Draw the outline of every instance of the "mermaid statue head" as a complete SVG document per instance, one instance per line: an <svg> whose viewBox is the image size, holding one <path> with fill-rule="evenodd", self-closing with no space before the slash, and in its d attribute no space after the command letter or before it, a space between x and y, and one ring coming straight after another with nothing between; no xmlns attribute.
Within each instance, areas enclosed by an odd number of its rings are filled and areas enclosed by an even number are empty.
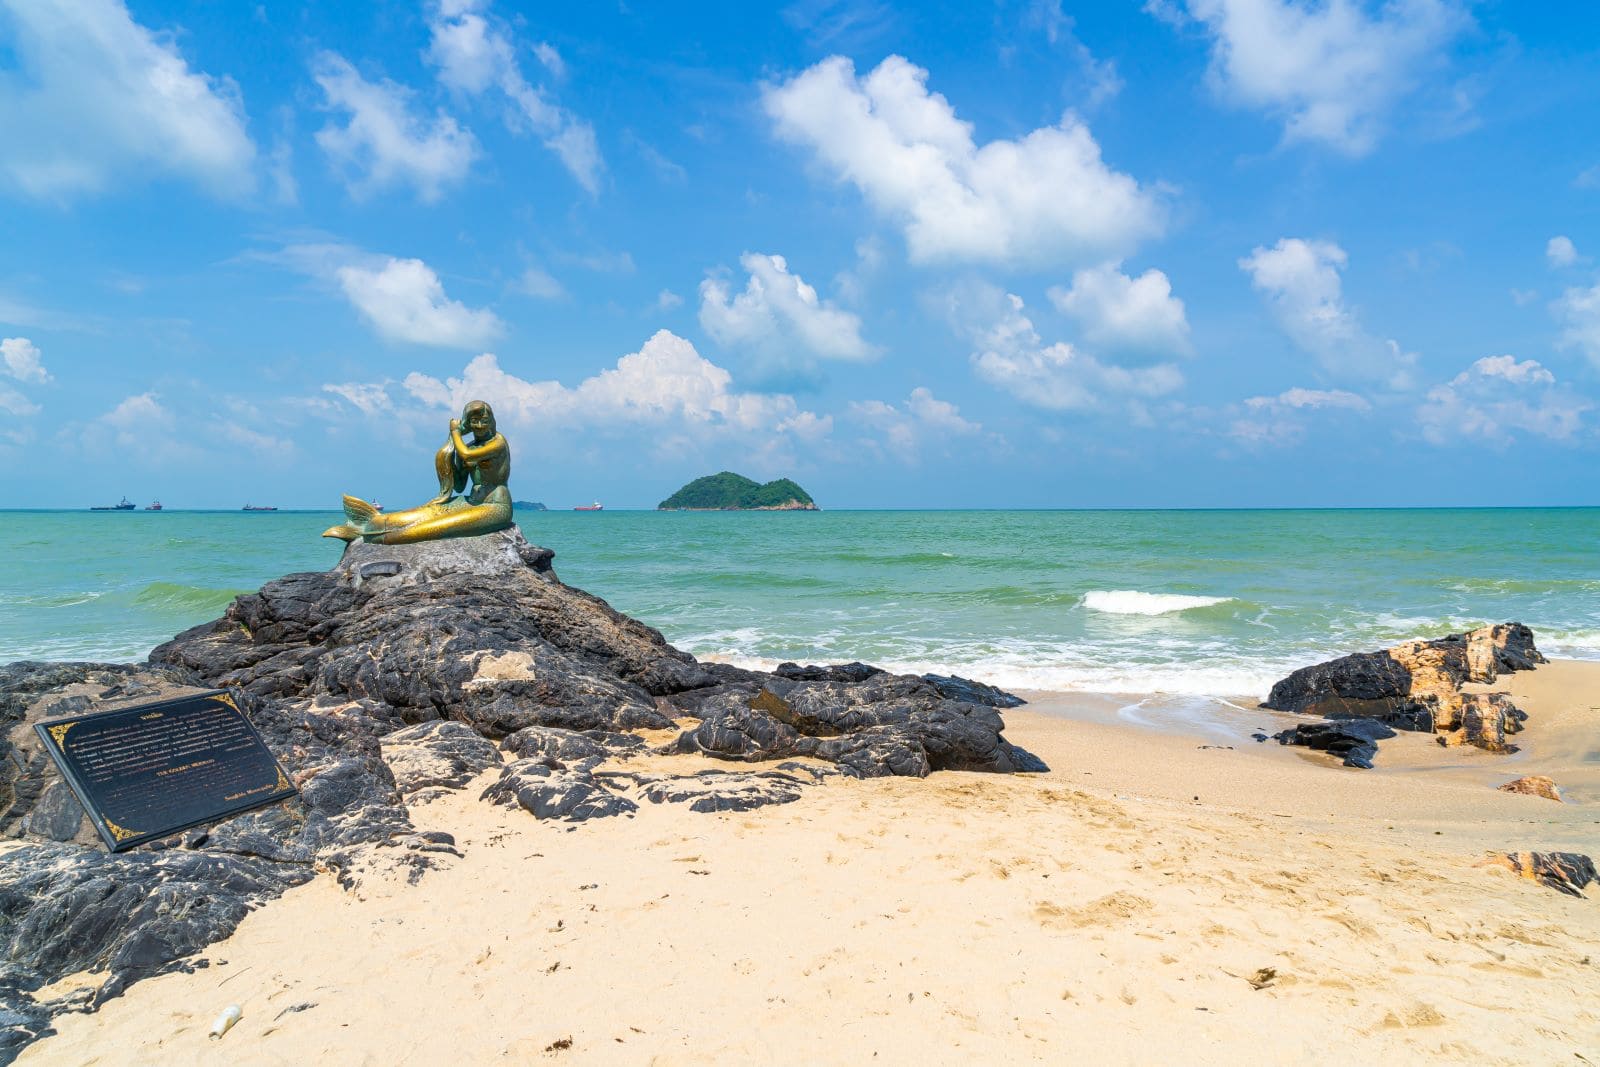
<svg viewBox="0 0 1600 1067"><path fill-rule="evenodd" d="M496 432L496 422L491 406L485 401L475 400L467 403L464 407L460 423L462 429L473 433L480 443L493 437Z"/></svg>

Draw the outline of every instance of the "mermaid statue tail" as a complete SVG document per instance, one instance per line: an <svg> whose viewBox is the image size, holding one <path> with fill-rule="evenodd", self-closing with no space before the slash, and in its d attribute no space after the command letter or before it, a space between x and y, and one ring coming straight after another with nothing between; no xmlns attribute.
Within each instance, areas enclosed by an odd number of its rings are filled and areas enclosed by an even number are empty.
<svg viewBox="0 0 1600 1067"><path fill-rule="evenodd" d="M479 504L468 498L456 498L443 503L431 503L406 511L389 514L377 512L370 504L353 497L344 497L347 523L330 528L322 536L351 541L360 540L371 543L402 544L445 538L477 535L509 528L512 524L512 503L508 489L501 485L488 492Z"/></svg>
<svg viewBox="0 0 1600 1067"><path fill-rule="evenodd" d="M328 529L321 536L341 539L349 542L368 538L369 535L386 527L389 523L385 521L394 517L384 515L373 505L359 498L344 494L342 499L346 522Z"/></svg>
<svg viewBox="0 0 1600 1067"><path fill-rule="evenodd" d="M348 523L331 527L322 533L323 537L340 539L346 541L347 543L363 539L364 531Z"/></svg>
<svg viewBox="0 0 1600 1067"><path fill-rule="evenodd" d="M380 513L375 506L361 499L345 494L342 499L344 513L351 524L360 526L372 523Z"/></svg>

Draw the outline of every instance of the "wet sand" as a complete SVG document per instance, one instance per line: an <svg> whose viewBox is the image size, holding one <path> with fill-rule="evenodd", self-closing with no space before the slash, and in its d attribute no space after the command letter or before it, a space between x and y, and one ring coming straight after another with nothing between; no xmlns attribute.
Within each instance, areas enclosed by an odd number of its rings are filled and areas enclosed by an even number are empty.
<svg viewBox="0 0 1600 1067"><path fill-rule="evenodd" d="M1575 899L1478 863L1488 850L1562 849L1600 853L1600 664L1557 663L1504 680L1531 718L1513 757L1443 747L1415 734L1382 743L1374 772L1343 768L1328 756L1251 741L1249 730L1294 720L1246 707L1218 728L1131 725L1118 713L1130 700L1054 694L1006 714L1008 738L1042 755L1053 771L1033 777L945 772L920 780L829 781L790 805L719 816L668 805L572 828L478 803L474 787L415 810L418 827L454 832L464 853L412 885L377 861L354 893L324 876L250 916L230 940L210 947L205 968L141 983L94 1015L58 1019L59 1035L27 1049L23 1064L568 1062L589 1064L1060 1062L1170 1064L1424 1062L1600 1064L1600 886ZM1493 786L1531 772L1553 776L1573 803L1500 793ZM245 1017L220 1043L205 1037L213 1017L235 1002Z"/></svg>

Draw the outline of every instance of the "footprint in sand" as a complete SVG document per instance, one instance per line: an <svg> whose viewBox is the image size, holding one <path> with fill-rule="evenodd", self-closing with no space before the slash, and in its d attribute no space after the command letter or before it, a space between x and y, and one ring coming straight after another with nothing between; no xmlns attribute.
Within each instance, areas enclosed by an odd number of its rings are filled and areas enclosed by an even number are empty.
<svg viewBox="0 0 1600 1067"><path fill-rule="evenodd" d="M1446 1018L1432 1006L1418 1002L1398 1012L1394 1011L1387 1012L1380 1025L1386 1029L1405 1029L1437 1026L1446 1023Z"/></svg>
<svg viewBox="0 0 1600 1067"><path fill-rule="evenodd" d="M1152 910L1154 906L1150 900L1132 893L1117 892L1101 897L1079 908L1064 908L1050 901L1039 901L1033 909L1033 918L1039 925L1049 928L1080 928L1103 925L1118 920L1125 920Z"/></svg>

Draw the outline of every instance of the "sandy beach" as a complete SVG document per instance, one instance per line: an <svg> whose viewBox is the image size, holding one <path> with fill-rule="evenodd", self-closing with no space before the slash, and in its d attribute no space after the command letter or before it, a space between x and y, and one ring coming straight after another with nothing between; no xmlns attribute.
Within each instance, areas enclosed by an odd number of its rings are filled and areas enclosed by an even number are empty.
<svg viewBox="0 0 1600 1067"><path fill-rule="evenodd" d="M1406 734L1382 745L1377 771L1355 771L1299 749L1119 724L1109 702L1054 693L1007 713L1008 737L1043 756L1053 770L1033 777L944 772L925 779L832 780L791 804L736 815L698 814L671 804L571 828L477 802L483 781L414 811L418 826L454 833L463 855L412 884L375 861L353 893L324 876L253 914L194 971L141 982L96 1014L60 1017L58 1034L24 1051L24 1064L550 1062L627 1064L1060 1062L1125 1063L1340 1062L1600 1063L1600 888L1576 899L1478 862L1494 850L1594 850L1600 836L1600 663L1557 662L1501 681L1531 716L1517 755L1499 757ZM1493 786L1532 772L1553 776L1570 803L1498 792ZM206 1037L213 1019L231 1003L244 1017L219 1043ZM649 757L657 768L702 766L690 757ZM1276 725L1277 714L1243 710L1239 721Z"/></svg>

